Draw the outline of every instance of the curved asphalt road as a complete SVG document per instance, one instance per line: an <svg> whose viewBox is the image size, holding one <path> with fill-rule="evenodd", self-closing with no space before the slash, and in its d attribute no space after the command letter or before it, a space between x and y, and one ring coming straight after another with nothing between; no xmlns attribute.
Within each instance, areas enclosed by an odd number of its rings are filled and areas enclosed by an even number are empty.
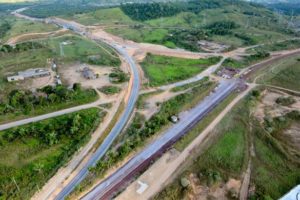
<svg viewBox="0 0 300 200"><path fill-rule="evenodd" d="M86 164L79 172L63 189L54 199L60 200L64 199L67 195L71 193L74 188L86 177L89 171L88 168L95 166L98 161L102 158L113 142L116 137L120 134L122 130L125 126L131 114L134 109L135 103L138 97L140 84L138 69L134 61L128 54L122 46L115 44L111 44L104 41L113 48L126 60L130 67L133 77L132 88L128 99L128 103L124 111L119 120L115 125L109 134L105 139L101 145L91 157ZM28 8L24 8L15 11L11 14L13 14L26 19L34 21L38 20L41 21L48 21L48 23L53 23L59 26L65 27L70 29L79 34L87 36L80 24L69 22L65 20L53 19L40 19L32 18L18 13ZM97 42L97 38L93 38L91 35L90 39Z"/></svg>
<svg viewBox="0 0 300 200"><path fill-rule="evenodd" d="M97 161L101 159L109 148L115 139L120 133L126 124L134 108L135 103L138 97L140 81L139 80L139 76L137 68L133 60L122 47L114 44L109 44L119 52L119 54L123 56L129 64L133 75L133 83L132 88L129 99L128 98L128 103L120 119L116 124L112 130L101 145L97 150L92 156L87 163L72 180L68 185L64 187L62 191L59 193L55 199L60 200L64 199L67 195L71 193L74 188L86 177L89 171L88 169L96 165Z"/></svg>

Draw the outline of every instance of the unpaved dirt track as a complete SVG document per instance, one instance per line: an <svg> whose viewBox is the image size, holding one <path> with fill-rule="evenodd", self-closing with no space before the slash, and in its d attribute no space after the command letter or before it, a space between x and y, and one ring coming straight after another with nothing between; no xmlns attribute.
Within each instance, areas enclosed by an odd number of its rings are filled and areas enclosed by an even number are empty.
<svg viewBox="0 0 300 200"><path fill-rule="evenodd" d="M50 32L38 33L29 33L16 36L9 39L6 43L6 44L11 45L16 45L17 43L26 41L36 39L43 39L43 38L59 36L65 34L69 32L69 30L65 29L61 29L59 30Z"/></svg>

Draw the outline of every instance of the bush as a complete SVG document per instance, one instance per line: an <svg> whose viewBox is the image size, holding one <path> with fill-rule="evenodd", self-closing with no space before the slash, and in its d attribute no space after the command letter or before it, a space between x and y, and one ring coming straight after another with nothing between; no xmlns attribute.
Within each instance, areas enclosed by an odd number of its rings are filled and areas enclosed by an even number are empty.
<svg viewBox="0 0 300 200"><path fill-rule="evenodd" d="M288 106L293 104L297 101L292 97L290 96L286 97L280 97L276 99L276 103L283 106Z"/></svg>
<svg viewBox="0 0 300 200"><path fill-rule="evenodd" d="M98 90L107 95L110 95L118 93L121 91L121 88L120 88L116 86L103 86L102 88L98 89Z"/></svg>

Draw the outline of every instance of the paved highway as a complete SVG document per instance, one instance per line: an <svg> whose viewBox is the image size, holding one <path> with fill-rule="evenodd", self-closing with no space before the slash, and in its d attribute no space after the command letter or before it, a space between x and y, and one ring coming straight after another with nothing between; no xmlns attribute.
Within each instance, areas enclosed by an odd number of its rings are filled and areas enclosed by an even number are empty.
<svg viewBox="0 0 300 200"><path fill-rule="evenodd" d="M199 104L194 108L189 111L183 116L181 118L180 122L176 124L169 129L159 138L152 143L142 151L129 161L117 171L97 186L85 196L81 199L85 200L89 200L110 199L114 193L118 191L126 181L131 179L133 176L150 163L152 159L159 155L168 148L176 141L195 125L208 113L231 93L238 85L238 81L234 80L229 80L227 81L221 81L220 85L216 88L214 93L207 97Z"/></svg>
<svg viewBox="0 0 300 200"><path fill-rule="evenodd" d="M57 196L55 199L60 200L64 199L81 181L85 178L89 171L88 169L96 164L98 160L102 158L113 142L114 140L120 133L126 124L134 108L134 106L138 96L140 83L138 71L134 61L133 60L122 47L114 44L109 44L113 47L124 57L129 64L133 75L133 83L131 92L128 101L128 103L121 117L112 130L101 145L97 150L92 156L87 163L71 181L63 189Z"/></svg>

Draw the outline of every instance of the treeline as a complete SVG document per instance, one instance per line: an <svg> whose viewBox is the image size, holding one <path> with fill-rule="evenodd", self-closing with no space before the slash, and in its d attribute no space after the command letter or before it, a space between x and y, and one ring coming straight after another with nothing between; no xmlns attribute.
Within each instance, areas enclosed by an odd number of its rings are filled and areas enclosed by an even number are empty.
<svg viewBox="0 0 300 200"><path fill-rule="evenodd" d="M0 39L4 37L6 34L11 28L11 24L9 22L5 21L4 22L0 24Z"/></svg>
<svg viewBox="0 0 300 200"><path fill-rule="evenodd" d="M1 46L0 48L0 52L9 53L16 53L29 50L36 49L40 49L45 47L41 44L37 42L26 42L17 44L16 45L15 47L9 45L5 45L7 44Z"/></svg>
<svg viewBox="0 0 300 200"><path fill-rule="evenodd" d="M23 12L23 14L33 17L40 18L44 18L54 16L64 15L68 15L70 16L76 14L80 14L97 10L98 8L92 5L90 5L82 3L70 3L55 1L55 3L49 4L42 4L31 7Z"/></svg>
<svg viewBox="0 0 300 200"><path fill-rule="evenodd" d="M23 113L21 114L27 115L39 109L48 109L52 107L56 107L59 105L67 105L68 103L75 104L80 104L89 102L97 98L97 94L95 90L91 89L83 90L80 85L81 84L75 83L72 89L68 89L67 87L62 85L54 86L47 86L43 88L38 90L37 92L33 92L28 90L15 90L11 91L6 99L0 102L0 115L14 114L18 114Z"/></svg>
<svg viewBox="0 0 300 200"><path fill-rule="evenodd" d="M0 151L1 155L5 154L8 159L18 157L18 163L11 162L9 165L5 162L0 162L0 199L30 199L34 193L46 183L55 173L60 167L64 165L81 146L88 141L91 133L103 118L106 113L100 112L98 108L93 108L61 116L19 127L0 132ZM13 148L16 151L6 151Z"/></svg>
<svg viewBox="0 0 300 200"><path fill-rule="evenodd" d="M144 3L124 4L120 7L124 13L134 20L142 21L154 19L162 17L166 17L173 16L181 12L191 12L198 13L203 10L205 9L209 9L221 7L223 4L218 1L214 0L210 1L208 0L205 0L201 1L192 1L187 3L185 2L179 2L157 3L150 3L142 4Z"/></svg>
<svg viewBox="0 0 300 200"><path fill-rule="evenodd" d="M232 30L239 27L235 22L231 21L217 21L205 27L205 28L209 34L216 35L227 35L232 33Z"/></svg>
<svg viewBox="0 0 300 200"><path fill-rule="evenodd" d="M239 25L232 21L218 21L204 27L200 29L178 29L170 30L169 33L163 40L164 43L170 41L180 48L182 48L193 51L201 51L201 49L198 43L201 40L207 40L207 38L209 38L214 35L230 35L234 34L233 30L239 27ZM254 44L255 42L253 39L247 36L243 36L239 34L235 34L234 36L238 37L243 40L245 44Z"/></svg>

